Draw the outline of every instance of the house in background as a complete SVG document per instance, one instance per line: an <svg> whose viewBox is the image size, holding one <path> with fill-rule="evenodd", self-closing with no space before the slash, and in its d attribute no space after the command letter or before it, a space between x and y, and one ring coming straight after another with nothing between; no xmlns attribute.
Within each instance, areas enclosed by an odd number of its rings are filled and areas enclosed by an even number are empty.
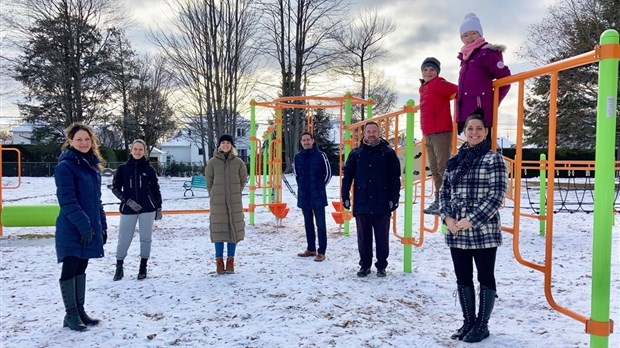
<svg viewBox="0 0 620 348"><path fill-rule="evenodd" d="M188 139L186 131L184 130L166 142L161 144L159 147L165 155L165 163L175 162L180 163L202 163L202 149Z"/></svg>
<svg viewBox="0 0 620 348"><path fill-rule="evenodd" d="M165 153L165 162L169 163L173 161L179 163L188 163L203 164L203 149L198 146L194 141L190 140L189 131L188 129L184 129L175 136L160 145L159 149ZM246 162L249 162L249 129L243 126L237 128L235 135L235 147L238 152L238 156ZM207 150L206 156L207 160L211 157Z"/></svg>
<svg viewBox="0 0 620 348"><path fill-rule="evenodd" d="M23 124L18 126L10 130L12 136L12 140L11 144L31 144L31 139L33 131L33 125L28 123Z"/></svg>

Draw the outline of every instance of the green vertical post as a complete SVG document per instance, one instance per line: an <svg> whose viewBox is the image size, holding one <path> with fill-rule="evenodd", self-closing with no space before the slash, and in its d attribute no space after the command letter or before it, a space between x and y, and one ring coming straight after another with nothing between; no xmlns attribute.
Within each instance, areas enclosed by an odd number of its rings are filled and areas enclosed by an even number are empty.
<svg viewBox="0 0 620 348"><path fill-rule="evenodd" d="M405 149L405 182L404 193L405 197L404 222L404 237L411 241L413 233L412 223L413 219L413 185L415 148L414 131L414 122L415 113L407 110ZM405 273L412 273L412 244L404 244L404 262L403 269ZM407 101L407 108L410 109L416 104L411 99Z"/></svg>
<svg viewBox="0 0 620 348"><path fill-rule="evenodd" d="M369 119L373 117L373 113L372 106L373 99L371 98L366 99L369 101L369 102L366 107L366 119Z"/></svg>
<svg viewBox="0 0 620 348"><path fill-rule="evenodd" d="M540 172L539 177L540 181L539 185L540 189L539 199L540 201L539 216L546 216L546 170L547 166L546 161L546 155L541 153L540 158ZM545 236L546 226L546 219L540 219L539 222L539 236Z"/></svg>
<svg viewBox="0 0 620 348"><path fill-rule="evenodd" d="M351 100L352 96L350 92L346 92L345 97L345 127L349 127L351 124ZM344 132L344 140L345 144L344 147L344 157L343 161L346 162L351 151L351 130L347 128ZM350 220L344 220L344 235L349 237L350 233Z"/></svg>
<svg viewBox="0 0 620 348"><path fill-rule="evenodd" d="M609 323L610 317L610 290L613 204L615 188L614 175L614 153L616 146L615 134L617 113L618 63L618 57L607 58L603 57L599 62L599 76L597 110L596 135L594 203L594 222L592 260L591 321ZM606 45L619 45L619 35L616 30L608 29L601 36L600 43L602 47ZM609 341L608 335L603 336L591 334L590 343L591 347L608 347Z"/></svg>
<svg viewBox="0 0 620 348"><path fill-rule="evenodd" d="M251 209L250 210L249 225L254 225L255 211L254 213L255 196L256 180L255 176L256 156L256 141L253 139L256 139L256 127L255 116L256 102L253 98L250 103L250 169L250 174L249 172L250 180L250 194L249 201Z"/></svg>

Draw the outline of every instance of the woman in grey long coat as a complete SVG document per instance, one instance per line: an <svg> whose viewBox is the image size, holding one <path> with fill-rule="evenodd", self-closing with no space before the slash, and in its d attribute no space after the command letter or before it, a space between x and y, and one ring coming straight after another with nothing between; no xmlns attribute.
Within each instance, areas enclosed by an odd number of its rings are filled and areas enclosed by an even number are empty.
<svg viewBox="0 0 620 348"><path fill-rule="evenodd" d="M242 191L248 179L246 164L239 158L232 136L225 134L218 139L217 153L208 161L205 171L205 175L210 198L210 234L211 240L215 245L216 269L217 274L234 273L234 263L236 244L245 238L245 226L242 197ZM224 242L227 242L227 258L225 266L223 260Z"/></svg>

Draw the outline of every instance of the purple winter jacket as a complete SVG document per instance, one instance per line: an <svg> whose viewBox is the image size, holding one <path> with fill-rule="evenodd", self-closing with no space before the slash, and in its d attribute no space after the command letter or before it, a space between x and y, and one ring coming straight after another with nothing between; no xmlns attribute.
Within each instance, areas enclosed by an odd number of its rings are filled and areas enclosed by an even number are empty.
<svg viewBox="0 0 620 348"><path fill-rule="evenodd" d="M461 66L459 75L457 97L457 122L464 122L467 118L476 108L481 107L484 111L485 121L488 127L492 127L493 107L493 89L492 85L494 80L512 75L509 69L504 63L502 53L505 49L505 46L497 45L492 45L487 43L475 50L467 61L463 61L462 53L458 53L458 57L461 62ZM500 103L508 92L511 86L500 87L499 96Z"/></svg>

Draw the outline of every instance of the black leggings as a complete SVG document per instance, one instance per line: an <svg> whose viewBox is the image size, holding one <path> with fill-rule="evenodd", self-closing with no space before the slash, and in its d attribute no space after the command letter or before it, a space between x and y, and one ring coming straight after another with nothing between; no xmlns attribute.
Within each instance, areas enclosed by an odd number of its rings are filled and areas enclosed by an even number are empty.
<svg viewBox="0 0 620 348"><path fill-rule="evenodd" d="M496 290L496 286L494 274L494 269L496 258L497 247L492 248L482 249L466 249L450 248L453 263L458 285L473 287L473 269L472 258L476 265L478 280L481 284L492 290Z"/></svg>
<svg viewBox="0 0 620 348"><path fill-rule="evenodd" d="M88 259L81 259L77 257L72 256L68 256L63 259L63 262L60 281L71 279L79 275L85 274L85 271L88 265Z"/></svg>

